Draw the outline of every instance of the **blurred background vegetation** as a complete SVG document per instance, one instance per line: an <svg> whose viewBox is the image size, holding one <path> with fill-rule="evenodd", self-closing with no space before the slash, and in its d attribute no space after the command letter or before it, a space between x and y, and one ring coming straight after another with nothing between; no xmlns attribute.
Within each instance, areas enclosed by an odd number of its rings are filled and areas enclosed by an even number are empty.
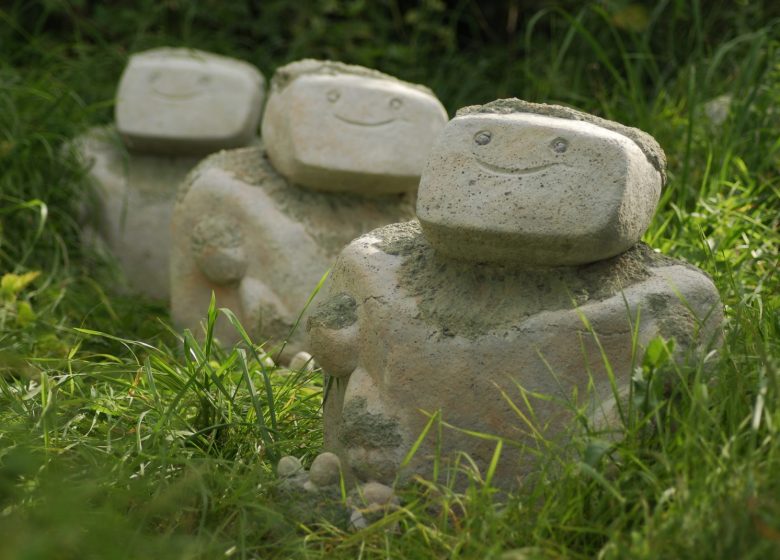
<svg viewBox="0 0 780 560"><path fill-rule="evenodd" d="M496 557L504 550L526 547L516 558L780 557L780 417L777 374L780 363L780 259L780 1L494 0L246 0L4 0L0 8L0 348L0 558L247 557ZM682 372L671 429L611 447L597 440L574 443L599 458L585 470L571 460L497 507L487 490L461 496L435 485L408 496L401 536L371 529L356 536L293 511L273 492L272 458L288 452L310 459L320 446L319 415L321 380L318 376L269 377L248 345L233 350L208 347L168 328L166 308L111 290L120 282L110 260L81 247L78 218L90 187L67 142L90 126L111 122L116 83L129 54L162 45L191 47L248 60L270 77L276 67L303 57L329 58L371 67L432 87L452 115L458 107L508 97L569 105L649 131L659 140L669 159L669 182L646 240L667 254L688 259L712 275L727 307L727 337L718 365L704 373L700 365ZM272 383L272 394L252 389L250 381Z"/></svg>

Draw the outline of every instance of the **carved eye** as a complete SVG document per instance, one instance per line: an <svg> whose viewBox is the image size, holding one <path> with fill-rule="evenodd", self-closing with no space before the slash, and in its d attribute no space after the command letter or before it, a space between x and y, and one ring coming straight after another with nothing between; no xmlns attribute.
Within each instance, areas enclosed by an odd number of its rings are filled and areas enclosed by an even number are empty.
<svg viewBox="0 0 780 560"><path fill-rule="evenodd" d="M566 152L568 148L568 143L564 138L560 138L560 137L553 140L550 145L551 149L556 153L561 154Z"/></svg>
<svg viewBox="0 0 780 560"><path fill-rule="evenodd" d="M403 103L401 99L397 98L392 98L389 103L389 105L392 109L397 110L401 107Z"/></svg>
<svg viewBox="0 0 780 560"><path fill-rule="evenodd" d="M160 77L160 72L156 71L150 74L148 81L151 83L152 83L159 79Z"/></svg>
<svg viewBox="0 0 780 560"><path fill-rule="evenodd" d="M487 144L491 141L492 137L492 133L488 131L483 130L476 133L474 137L475 143L481 146Z"/></svg>
<svg viewBox="0 0 780 560"><path fill-rule="evenodd" d="M340 92L337 90L333 89L333 90L328 91L327 96L328 101L332 102L330 103L335 103L340 97Z"/></svg>
<svg viewBox="0 0 780 560"><path fill-rule="evenodd" d="M201 85L205 86L211 82L211 77L207 75L202 75L198 80L198 84Z"/></svg>

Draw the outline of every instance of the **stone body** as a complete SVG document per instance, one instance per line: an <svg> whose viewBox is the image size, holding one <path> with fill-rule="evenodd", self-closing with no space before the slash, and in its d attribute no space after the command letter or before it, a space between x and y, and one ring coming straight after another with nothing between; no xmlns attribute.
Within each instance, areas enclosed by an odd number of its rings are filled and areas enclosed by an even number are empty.
<svg viewBox="0 0 780 560"><path fill-rule="evenodd" d="M272 80L270 93L262 124L263 136L270 160L279 172L295 183L317 190L376 195L416 191L429 150L448 118L445 109L431 91L422 86L405 82L374 70L330 61L302 60L288 65L277 70Z"/></svg>
<svg viewBox="0 0 780 560"><path fill-rule="evenodd" d="M90 211L90 221L102 241L115 258L127 281L127 288L134 293L140 293L155 300L167 300L169 293L168 267L171 238L170 223L178 185L200 158L190 157L158 156L128 152L113 127L93 129L76 140L76 145L95 186L95 205Z"/></svg>
<svg viewBox="0 0 780 560"><path fill-rule="evenodd" d="M204 160L182 185L173 214L173 238L170 273L172 318L177 325L200 332L199 324L206 313L213 290L219 306L233 310L251 336L274 356L288 338L280 359L286 364L296 353L308 349L304 320L288 340L289 335L321 278L333 263L341 249L354 238L377 227L413 216L413 204L409 196L364 197L352 194L324 193L297 186L279 175L271 165L263 148L258 146L217 153ZM238 334L224 317L219 317L214 335L224 344L239 340Z"/></svg>
<svg viewBox="0 0 780 560"><path fill-rule="evenodd" d="M120 79L115 108L116 127L129 149L156 154L205 154L221 149L245 146L254 139L261 114L264 91L264 78L254 66L242 61L201 51L178 48L159 48L132 55Z"/></svg>
<svg viewBox="0 0 780 560"><path fill-rule="evenodd" d="M657 336L676 339L678 357L704 351L718 342L722 313L718 292L707 275L693 266L658 254L638 241L652 217L665 176L665 155L646 133L566 108L501 99L484 106L466 108L448 124L432 152L421 181L417 205L418 220L386 226L358 238L343 250L330 278L327 292L308 321L312 355L329 378L324 411L325 448L341 456L345 478L386 483L418 473L429 477L437 448L445 465L465 450L485 474L496 446L494 440L475 437L474 432L506 438L494 482L509 488L533 468L540 438L561 439L571 432L576 411L585 411L595 428L620 429L616 404L625 398L635 364L640 364L646 344ZM403 473L399 468L434 413L447 425L438 441L438 426L428 434ZM614 386L608 375L605 359L615 376Z"/></svg>
<svg viewBox="0 0 780 560"><path fill-rule="evenodd" d="M117 94L116 127L93 129L75 141L95 185L97 207L92 209L98 233L124 273L130 290L158 300L167 300L170 294L168 273L171 238L170 222L178 186L206 152L254 143L263 98L263 79L259 72L247 63L199 51L163 48L144 52L132 56L121 78Z"/></svg>
<svg viewBox="0 0 780 560"><path fill-rule="evenodd" d="M496 435L534 448L532 432L510 405L509 399L548 437L564 432L574 406L597 406L613 397L599 349L579 313L585 315L618 376L621 391L628 386L632 363L640 363L643 345L657 335L676 338L680 352L711 341L722 318L718 293L707 275L687 264L662 256L641 243L618 257L586 265L545 270L458 261L438 255L416 221L384 227L355 240L342 253L329 281L328 293L309 321L312 353L333 381L325 402L325 448L340 455L348 477L391 483L401 463L433 413L441 409L443 421L459 428ZM445 429L441 450L449 459L459 450L466 450L485 472L496 442ZM507 444L496 476L500 484L509 485L532 468L533 454ZM417 472L430 476L428 468L436 448L433 429L414 458L406 475ZM525 406L519 389L552 396L553 400L531 399L533 414ZM638 356L632 357L632 327L638 318ZM598 422L601 411L594 407L593 418ZM580 400L570 403L575 388Z"/></svg>

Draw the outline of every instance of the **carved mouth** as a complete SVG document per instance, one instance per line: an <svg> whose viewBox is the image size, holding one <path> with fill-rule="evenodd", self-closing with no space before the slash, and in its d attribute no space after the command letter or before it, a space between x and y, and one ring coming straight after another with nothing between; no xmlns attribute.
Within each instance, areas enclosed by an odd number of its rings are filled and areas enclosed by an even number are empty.
<svg viewBox="0 0 780 560"><path fill-rule="evenodd" d="M351 119L341 116L337 114L334 114L335 117L343 122L353 125L365 127L377 127L392 123L397 119L394 118L380 121L372 122L359 121Z"/></svg>
<svg viewBox="0 0 780 560"><path fill-rule="evenodd" d="M152 87L152 91L159 96L164 98L176 100L187 100L202 95L203 92L199 90L195 90L186 92L167 92L154 87Z"/></svg>
<svg viewBox="0 0 780 560"><path fill-rule="evenodd" d="M557 165L564 165L560 163L552 163L526 168L508 168L489 163L479 159L475 155L475 159L480 166L487 171L494 174L509 176L515 176L533 174L547 169Z"/></svg>

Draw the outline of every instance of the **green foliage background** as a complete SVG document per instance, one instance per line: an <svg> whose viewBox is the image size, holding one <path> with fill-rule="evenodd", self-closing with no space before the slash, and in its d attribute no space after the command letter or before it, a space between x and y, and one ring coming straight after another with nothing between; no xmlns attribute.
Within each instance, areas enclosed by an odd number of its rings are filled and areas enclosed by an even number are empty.
<svg viewBox="0 0 780 560"><path fill-rule="evenodd" d="M578 1L377 0L117 1L11 0L0 4L0 276L0 399L0 558L399 557L494 558L511 549L516 558L780 557L780 413L778 408L780 187L780 4L773 1L628 0ZM477 473L465 494L443 484L421 483L404 494L405 508L393 515L401 531L388 532L378 525L352 535L330 515L280 495L271 474L274 457L290 452L309 460L319 450L320 375L284 375L263 365L261 351L250 342L224 350L168 328L166 309L110 289L121 282L110 259L81 247L78 222L90 185L66 142L90 126L111 121L116 82L130 53L161 45L188 46L245 59L270 77L277 66L302 57L325 57L368 66L432 87L451 114L461 106L514 96L533 101L568 104L646 130L659 140L669 159L669 182L646 240L668 254L687 259L712 274L727 309L725 346L706 368L700 363L677 368L659 358L640 373L655 411L629 425L622 443L603 442L596 433L572 438L572 449L547 449L549 468L513 496L496 496ZM731 100L722 124L709 118L710 101L725 94ZM677 387L671 395L659 390L661 380L673 377Z"/></svg>

